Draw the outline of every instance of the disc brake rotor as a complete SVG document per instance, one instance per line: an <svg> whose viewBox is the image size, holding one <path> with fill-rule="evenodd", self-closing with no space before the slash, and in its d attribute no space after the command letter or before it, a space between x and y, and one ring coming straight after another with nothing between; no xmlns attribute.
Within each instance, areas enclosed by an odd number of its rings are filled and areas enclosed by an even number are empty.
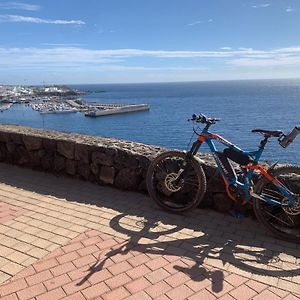
<svg viewBox="0 0 300 300"><path fill-rule="evenodd" d="M177 174L175 173L172 173L168 174L165 178L165 185L168 190L168 191L173 192L177 192L183 187L181 186L175 185L174 182L177 178Z"/></svg>
<svg viewBox="0 0 300 300"><path fill-rule="evenodd" d="M299 196L295 199L295 203L291 206L288 206L282 207L285 212L289 215L299 215L300 213L300 200ZM284 204L288 204L288 199L286 198L284 198L282 202Z"/></svg>

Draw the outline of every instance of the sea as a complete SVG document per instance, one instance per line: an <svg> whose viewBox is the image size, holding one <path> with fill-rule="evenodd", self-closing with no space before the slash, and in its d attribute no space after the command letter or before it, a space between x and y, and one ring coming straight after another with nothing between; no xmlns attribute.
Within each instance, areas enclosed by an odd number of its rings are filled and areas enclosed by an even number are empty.
<svg viewBox="0 0 300 300"><path fill-rule="evenodd" d="M97 136L118 138L147 144L156 145L172 149L187 150L196 137L193 133L193 124L187 120L193 115L201 113L211 117L221 118L219 122L211 127L211 132L219 134L244 150L256 150L261 139L261 134L251 133L251 130L257 128L271 130L281 130L286 133L290 132L295 126L300 124L300 79L286 79L284 80L257 80L163 83L131 84L93 84L71 85L71 87L88 92L82 98L88 101L103 103L119 103L130 104L145 103L150 105L149 111L131 113L93 118L87 117L82 113L64 114L41 114L24 105L18 104L0 114L0 123L24 125L39 128L52 129L67 132L74 132ZM284 162L300 164L300 135L294 142L285 149L280 146L276 138L271 139L266 148L262 157L263 160ZM208 148L204 146L199 151L207 152Z"/></svg>

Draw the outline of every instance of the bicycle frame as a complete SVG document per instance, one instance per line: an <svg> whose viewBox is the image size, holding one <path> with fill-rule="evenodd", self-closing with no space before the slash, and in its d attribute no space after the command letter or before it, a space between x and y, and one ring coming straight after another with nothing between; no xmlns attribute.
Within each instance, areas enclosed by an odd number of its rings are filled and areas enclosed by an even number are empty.
<svg viewBox="0 0 300 300"><path fill-rule="evenodd" d="M273 183L280 192L288 199L288 203L284 204L264 195L259 196L260 199L274 205L289 206L293 204L295 200L292 193L278 180L271 175L263 166L258 163L267 142L267 138L263 139L260 144L258 150L254 151L244 151L221 136L217 134L213 134L208 131L210 125L206 125L196 141L194 142L189 154L193 156L196 155L203 142L207 144L212 154L217 165L218 170L222 177L225 184L227 194L233 201L237 201L235 197L230 192L229 187L233 186L243 191L245 198L243 204L249 202L251 198L251 193L253 186L253 182L252 182L254 171L256 170L269 181ZM226 146L245 155L250 156L252 159L251 163L241 166L244 171L242 183L235 172L235 170L231 179L228 175L228 171L218 156L219 153L214 143L214 139ZM226 157L228 164L232 167L232 166Z"/></svg>

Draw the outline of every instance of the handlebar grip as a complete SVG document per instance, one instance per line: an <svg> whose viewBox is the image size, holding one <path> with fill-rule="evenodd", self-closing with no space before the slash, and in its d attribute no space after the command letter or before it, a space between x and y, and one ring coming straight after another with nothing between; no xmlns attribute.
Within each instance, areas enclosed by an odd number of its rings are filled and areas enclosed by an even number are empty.
<svg viewBox="0 0 300 300"><path fill-rule="evenodd" d="M197 116L198 115L194 114L193 113L191 121L192 120L197 120Z"/></svg>

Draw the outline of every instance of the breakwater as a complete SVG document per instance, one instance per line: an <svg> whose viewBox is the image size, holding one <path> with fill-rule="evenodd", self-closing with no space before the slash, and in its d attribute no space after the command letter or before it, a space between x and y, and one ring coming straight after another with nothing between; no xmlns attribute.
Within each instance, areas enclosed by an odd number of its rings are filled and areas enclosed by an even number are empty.
<svg viewBox="0 0 300 300"><path fill-rule="evenodd" d="M128 190L140 192L147 192L145 180L147 169L152 159L162 152L167 150L164 148L111 138L107 138L55 131L35 129L34 128L12 125L0 125L0 162L12 164L24 167L53 173L60 176L68 176L85 180L98 184L105 185L109 185L122 190ZM204 154L200 156L204 163L204 169L209 185L202 206L209 207L222 211L226 211L230 209L232 205L232 201L227 197L223 184L220 178L214 176L216 168L210 155Z"/></svg>
<svg viewBox="0 0 300 300"><path fill-rule="evenodd" d="M150 110L150 106L146 104L131 104L129 105L114 105L116 106L109 105L105 105L108 107L101 107L101 109L89 109L85 114L85 116L96 117L110 115L127 113L134 112L145 111Z"/></svg>

